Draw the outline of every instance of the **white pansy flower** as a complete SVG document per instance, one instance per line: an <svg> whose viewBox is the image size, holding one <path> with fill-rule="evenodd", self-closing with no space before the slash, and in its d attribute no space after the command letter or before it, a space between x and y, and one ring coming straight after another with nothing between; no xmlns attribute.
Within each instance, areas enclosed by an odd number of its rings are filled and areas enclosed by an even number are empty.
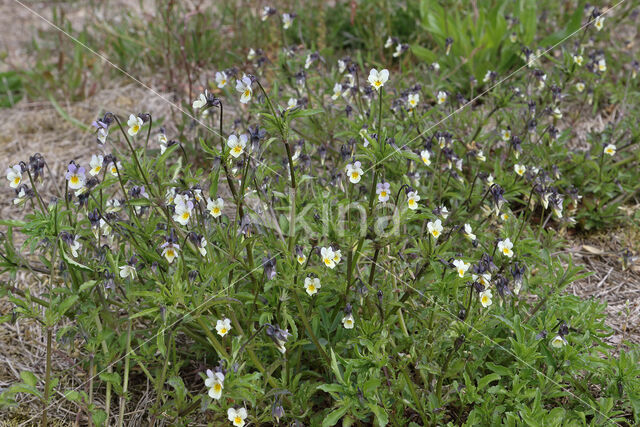
<svg viewBox="0 0 640 427"><path fill-rule="evenodd" d="M304 285L305 289L309 296L312 296L318 292L318 291L321 287L320 279L318 278L306 277Z"/></svg>
<svg viewBox="0 0 640 427"><path fill-rule="evenodd" d="M18 164L6 169L6 176L8 181L11 188L17 188L21 184L22 180L22 167Z"/></svg>
<svg viewBox="0 0 640 427"><path fill-rule="evenodd" d="M420 96L418 93L413 93L415 94L410 94L409 93L407 102L409 110L410 109L414 109L417 106L419 102Z"/></svg>
<svg viewBox="0 0 640 427"><path fill-rule="evenodd" d="M438 104L442 104L446 102L447 100L447 93L443 91L439 91L437 94L436 99L437 97L437 102Z"/></svg>
<svg viewBox="0 0 640 427"><path fill-rule="evenodd" d="M207 202L207 209L210 215L215 218L219 217L222 213L222 210L224 206L224 201L222 198L218 197L218 198L214 200L208 199Z"/></svg>
<svg viewBox="0 0 640 427"><path fill-rule="evenodd" d="M604 149L604 153L608 155L612 156L616 154L616 146L612 144L608 144Z"/></svg>
<svg viewBox="0 0 640 427"><path fill-rule="evenodd" d="M342 320L343 325L345 329L353 329L355 324L355 322L352 314L347 314L349 315L344 316Z"/></svg>
<svg viewBox="0 0 640 427"><path fill-rule="evenodd" d="M408 205L409 209L414 210L418 208L418 201L420 200L420 196L414 191L407 193L408 203Z"/></svg>
<svg viewBox="0 0 640 427"><path fill-rule="evenodd" d="M358 160L352 164L347 164L346 168L346 172L350 182L355 184L356 183L360 182L363 172L362 167L361 169L361 164Z"/></svg>
<svg viewBox="0 0 640 427"><path fill-rule="evenodd" d="M228 420L232 422L235 427L243 427L245 424L245 420L248 416L247 410L243 407L238 409L230 408L227 411Z"/></svg>
<svg viewBox="0 0 640 427"><path fill-rule="evenodd" d="M228 77L224 71L218 72L216 72L215 79L218 88L223 88L227 85L228 81Z"/></svg>
<svg viewBox="0 0 640 427"><path fill-rule="evenodd" d="M205 380L205 385L209 390L208 394L211 398L216 400L220 399L222 392L223 388L224 388L223 384L225 377L221 372L214 372L209 369L206 371L207 377Z"/></svg>
<svg viewBox="0 0 640 427"><path fill-rule="evenodd" d="M241 95L240 102L244 104L248 103L251 99L253 92L251 87L252 83L251 78L245 75L241 78L236 81L236 91L242 94Z"/></svg>
<svg viewBox="0 0 640 427"><path fill-rule="evenodd" d="M97 155L93 154L91 159L90 164L89 164L91 168L89 172L92 176L96 176L97 175L101 172L103 165L103 156L101 155Z"/></svg>
<svg viewBox="0 0 640 427"><path fill-rule="evenodd" d="M497 247L500 252L505 256L509 257L509 258L513 257L514 253L512 249L513 248L513 244L508 237L505 240L499 241Z"/></svg>
<svg viewBox="0 0 640 427"><path fill-rule="evenodd" d="M139 117L132 114L130 114L127 124L129 125L128 134L131 136L135 136L140 130L144 123L142 119Z"/></svg>
<svg viewBox="0 0 640 427"><path fill-rule="evenodd" d="M440 236L443 230L443 227L440 219L437 219L433 222L428 222L427 227L428 230L431 235L436 239Z"/></svg>
<svg viewBox="0 0 640 427"><path fill-rule="evenodd" d="M479 296L480 298L481 305L485 308L489 307L492 303L492 291L489 289L485 289L484 291L480 292Z"/></svg>
<svg viewBox="0 0 640 427"><path fill-rule="evenodd" d="M514 165L514 169L515 173L519 176L523 176L524 175L526 171L526 167L524 165L516 164Z"/></svg>
<svg viewBox="0 0 640 427"><path fill-rule="evenodd" d="M379 71L375 69L371 69L369 75L368 80L371 85L375 90L379 90L388 81L389 75L389 71L386 69Z"/></svg>
<svg viewBox="0 0 640 427"><path fill-rule="evenodd" d="M334 268L336 264L334 260L335 256L335 254L332 248L330 247L322 247L321 250L321 258L324 264L328 267L332 269Z"/></svg>
<svg viewBox="0 0 640 427"><path fill-rule="evenodd" d="M216 330L218 334L222 337L224 337L232 328L230 319L226 318L222 319L217 320L216 326Z"/></svg>
<svg viewBox="0 0 640 427"><path fill-rule="evenodd" d="M459 259L457 259L453 261L453 265L454 265L459 276L460 277L462 278L470 267L470 263L464 262L466 261Z"/></svg>
<svg viewBox="0 0 640 427"><path fill-rule="evenodd" d="M240 135L240 137L236 136L235 134L231 134L228 139L227 145L230 149L230 154L235 158L236 158L243 154L245 148L247 144L248 138L247 134Z"/></svg>

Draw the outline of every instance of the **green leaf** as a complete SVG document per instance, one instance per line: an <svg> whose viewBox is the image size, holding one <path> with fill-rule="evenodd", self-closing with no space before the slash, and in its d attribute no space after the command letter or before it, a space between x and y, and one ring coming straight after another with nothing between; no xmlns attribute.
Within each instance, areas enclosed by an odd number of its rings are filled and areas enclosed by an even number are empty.
<svg viewBox="0 0 640 427"><path fill-rule="evenodd" d="M37 378L32 372L28 371L20 371L20 376L24 383L30 386L35 387L37 384L38 380Z"/></svg>
<svg viewBox="0 0 640 427"><path fill-rule="evenodd" d="M56 309L59 314L64 315L67 310L74 304L75 304L79 297L78 295L73 295L68 297L61 303L60 303Z"/></svg>
<svg viewBox="0 0 640 427"><path fill-rule="evenodd" d="M323 420L322 425L323 427L327 427L335 425L345 414L348 410L350 406L345 406L343 407L335 410L328 414Z"/></svg>
<svg viewBox="0 0 640 427"><path fill-rule="evenodd" d="M381 426L385 426L388 424L389 420L388 416L385 410L379 406L375 404L371 403L368 403L367 405L375 415L379 425Z"/></svg>

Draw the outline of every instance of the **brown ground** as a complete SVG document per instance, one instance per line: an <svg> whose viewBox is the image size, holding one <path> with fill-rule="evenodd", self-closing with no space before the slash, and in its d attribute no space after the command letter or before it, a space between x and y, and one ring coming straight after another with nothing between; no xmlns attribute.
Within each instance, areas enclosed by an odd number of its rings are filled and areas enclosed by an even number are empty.
<svg viewBox="0 0 640 427"><path fill-rule="evenodd" d="M629 227L596 235L571 237L569 245L565 252L571 254L575 262L594 274L589 277L573 284L568 291L583 298L596 298L607 303L608 323L615 333L607 340L619 351L625 340L640 344L640 263L636 261L629 269L623 271L620 259L623 249L628 248L636 255L640 254L640 229ZM24 100L10 110L0 110L0 149L3 161L1 169L29 157L36 152L43 154L54 174L60 176L70 159L78 159L87 164L91 154L101 152L92 134L81 130L60 116L48 101L32 102ZM33 371L38 377L44 377L45 338L40 327L32 322L19 320L14 323L0 325L0 391L19 380L19 371ZM140 111L152 111L156 117L168 116L170 108L165 101L137 84L123 79L98 92L81 102L62 105L68 114L87 125L99 114L107 110L122 114ZM46 29L48 25L11 0L0 0L0 25L2 32L0 43L0 58L7 55L0 64L0 72L17 67L29 67L33 61L27 45L38 30ZM35 398L24 395L19 409L0 415L0 426L16 425L39 413ZM59 351L54 355L54 372L68 371L64 381L70 384L81 384L87 375L77 368L69 369L78 361ZM15 218L21 215L8 202L15 194L4 185L0 185L0 218ZM72 404L52 408L49 412L52 419L75 419L76 411ZM43 288L32 276L23 275L18 282L22 286L30 286L36 294ZM79 25L86 17L86 9L79 7L69 7ZM27 2L29 6L46 15L48 9L39 2ZM4 297L0 302L0 312L5 313L13 307ZM138 2L110 1L110 5L137 7ZM581 128L601 127L602 121L580 124ZM35 420L26 425L36 425ZM135 413L137 408L128 408Z"/></svg>

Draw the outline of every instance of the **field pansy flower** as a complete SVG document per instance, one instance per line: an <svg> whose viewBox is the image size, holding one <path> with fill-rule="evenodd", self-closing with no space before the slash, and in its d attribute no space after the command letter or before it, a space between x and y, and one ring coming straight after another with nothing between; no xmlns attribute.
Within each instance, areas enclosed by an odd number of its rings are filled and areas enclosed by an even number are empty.
<svg viewBox="0 0 640 427"><path fill-rule="evenodd" d="M599 31L602 30L604 22L605 17L601 15L595 19L594 27Z"/></svg>
<svg viewBox="0 0 640 427"><path fill-rule="evenodd" d="M11 188L17 188L21 184L22 180L22 167L18 164L6 169L6 173L7 179Z"/></svg>
<svg viewBox="0 0 640 427"><path fill-rule="evenodd" d="M334 268L336 264L334 260L335 256L335 254L332 248L330 247L322 247L321 250L321 258L324 264L328 267L332 269Z"/></svg>
<svg viewBox="0 0 640 427"><path fill-rule="evenodd" d="M140 130L144 123L142 119L139 117L132 114L130 114L127 124L129 125L128 134L131 136L135 136Z"/></svg>
<svg viewBox="0 0 640 427"><path fill-rule="evenodd" d="M103 166L103 160L104 160L102 155L97 155L93 154L90 163L91 170L89 171L90 175L94 176L98 175L101 171Z"/></svg>
<svg viewBox="0 0 640 427"><path fill-rule="evenodd" d="M576 65L580 66L584 65L583 64L584 59L583 59L582 55L573 55L573 61Z"/></svg>
<svg viewBox="0 0 640 427"><path fill-rule="evenodd" d="M466 261L459 259L453 260L453 264L456 268L456 272L457 271L460 278L464 277L464 275L470 267L470 263L464 262Z"/></svg>
<svg viewBox="0 0 640 427"><path fill-rule="evenodd" d="M251 87L252 83L251 78L245 75L241 79L236 80L236 91L242 94L240 100L240 102L244 104L248 103L251 99L253 91Z"/></svg>
<svg viewBox="0 0 640 427"><path fill-rule="evenodd" d="M224 206L224 201L222 198L218 197L218 198L214 200L208 199L207 202L207 209L210 215L215 218L219 217L222 213L222 210Z"/></svg>
<svg viewBox="0 0 640 427"><path fill-rule="evenodd" d="M377 184L376 189L376 193L378 196L378 200L383 203L388 201L389 199L389 194L390 184L387 182L381 182Z"/></svg>
<svg viewBox="0 0 640 427"><path fill-rule="evenodd" d="M224 337L232 328L230 319L226 318L222 319L217 320L216 326L216 330L218 334L222 337Z"/></svg>
<svg viewBox="0 0 640 427"><path fill-rule="evenodd" d="M480 298L481 305L485 308L489 307L492 303L492 292L490 289L486 289L479 294Z"/></svg>
<svg viewBox="0 0 640 427"><path fill-rule="evenodd" d="M428 230L431 235L436 239L440 236L443 230L442 224L440 219L436 219L435 222L428 222L427 227Z"/></svg>
<svg viewBox="0 0 640 427"><path fill-rule="evenodd" d="M282 19L283 27L285 30L289 28L293 22L295 15L293 14L285 13L283 14L282 15Z"/></svg>
<svg viewBox="0 0 640 427"><path fill-rule="evenodd" d="M120 277L124 279L124 278L129 277L132 279L134 279L136 275L136 270L134 266L127 264L128 265L121 266L119 267L120 271L119 273Z"/></svg>
<svg viewBox="0 0 640 427"><path fill-rule="evenodd" d="M446 102L447 100L447 93L443 91L439 91L437 94L436 99L437 97L437 102L438 104L442 104Z"/></svg>
<svg viewBox="0 0 640 427"><path fill-rule="evenodd" d="M431 159L430 161L431 155L430 151L425 149L420 152L421 158L424 164L428 166L431 164Z"/></svg>
<svg viewBox="0 0 640 427"><path fill-rule="evenodd" d="M567 344L566 339L560 335L556 335L551 341L551 346L555 348L561 348Z"/></svg>
<svg viewBox="0 0 640 427"><path fill-rule="evenodd" d="M408 201L407 199L409 209L414 210L418 208L418 201L420 200L420 196L418 195L416 191L412 191L407 194Z"/></svg>
<svg viewBox="0 0 640 427"><path fill-rule="evenodd" d="M333 91L332 100L336 100L342 95L343 89L341 84L340 83L336 83L334 86Z"/></svg>
<svg viewBox="0 0 640 427"><path fill-rule="evenodd" d="M350 182L355 184L356 183L360 182L363 172L362 168L361 167L361 163L358 161L356 161L352 164L347 164L346 168L346 172L348 176Z"/></svg>
<svg viewBox="0 0 640 427"><path fill-rule="evenodd" d="M180 198L176 197L175 213L173 217L174 220L182 225L186 225L189 221L191 217L193 209L193 202L190 200L185 200L184 198Z"/></svg>
<svg viewBox="0 0 640 427"><path fill-rule="evenodd" d="M292 97L288 101L287 108L285 109L290 110L296 108L298 104L298 100L297 99Z"/></svg>
<svg viewBox="0 0 640 427"><path fill-rule="evenodd" d="M221 372L214 372L209 369L206 371L207 377L205 380L205 386L209 388L208 394L212 399L219 400L222 394L222 391L224 387L223 384L225 377Z"/></svg>
<svg viewBox="0 0 640 427"><path fill-rule="evenodd" d="M464 233L467 238L472 241L476 240L476 236L477 235L473 234L472 227L467 223L465 224L464 225Z"/></svg>
<svg viewBox="0 0 640 427"><path fill-rule="evenodd" d="M216 72L215 79L218 88L223 88L227 85L228 81L228 77L224 71L220 71L222 72Z"/></svg>
<svg viewBox="0 0 640 427"><path fill-rule="evenodd" d="M353 329L355 324L355 322L352 314L350 313L343 317L342 322L345 329Z"/></svg>
<svg viewBox="0 0 640 427"><path fill-rule="evenodd" d="M598 71L603 72L605 72L607 69L606 60L603 58L598 61L598 66L597 64Z"/></svg>
<svg viewBox="0 0 640 427"><path fill-rule="evenodd" d="M227 145L230 149L230 154L235 158L236 158L243 154L245 148L247 144L248 138L247 134L240 135L240 137L236 136L235 134L231 134L228 139Z"/></svg>
<svg viewBox="0 0 640 427"><path fill-rule="evenodd" d="M516 164L514 166L514 170L517 175L519 176L523 176L526 171L526 167L524 165Z"/></svg>
<svg viewBox="0 0 640 427"><path fill-rule="evenodd" d="M164 242L161 246L161 249L163 249L162 254L170 265L176 257L179 250L179 245L175 244L172 242L166 241L168 242Z"/></svg>
<svg viewBox="0 0 640 427"><path fill-rule="evenodd" d="M604 149L604 153L608 155L612 156L616 154L616 146L612 144L608 144Z"/></svg>
<svg viewBox="0 0 640 427"><path fill-rule="evenodd" d="M371 69L369 75L368 80L371 85L375 90L379 90L388 81L389 75L389 71L386 69L379 71L375 69Z"/></svg>
<svg viewBox="0 0 640 427"><path fill-rule="evenodd" d="M420 97L418 93L413 93L415 94L409 94L408 97L407 103L410 110L414 109L418 104L419 103L419 99Z"/></svg>
<svg viewBox="0 0 640 427"><path fill-rule="evenodd" d="M505 256L509 257L509 258L513 257L513 244L508 237L505 240L499 241L497 247L500 252Z"/></svg>
<svg viewBox="0 0 640 427"><path fill-rule="evenodd" d="M232 422L235 427L243 427L245 424L245 420L248 416L247 410L243 407L239 408L240 409L229 408L227 411L228 420Z"/></svg>
<svg viewBox="0 0 640 427"><path fill-rule="evenodd" d="M68 183L69 188L76 190L83 188L86 180L85 170L83 167L79 167L74 163L70 163L68 166L68 170L66 176Z"/></svg>
<svg viewBox="0 0 640 427"><path fill-rule="evenodd" d="M312 296L318 292L318 291L321 287L320 279L318 278L307 277L304 284L306 292L307 292L309 296Z"/></svg>
<svg viewBox="0 0 640 427"><path fill-rule="evenodd" d="M579 93L583 92L585 88L585 84L582 82L577 82L575 85L576 89Z"/></svg>
<svg viewBox="0 0 640 427"><path fill-rule="evenodd" d="M503 141L509 141L511 138L511 130L508 128L501 130L501 136Z"/></svg>

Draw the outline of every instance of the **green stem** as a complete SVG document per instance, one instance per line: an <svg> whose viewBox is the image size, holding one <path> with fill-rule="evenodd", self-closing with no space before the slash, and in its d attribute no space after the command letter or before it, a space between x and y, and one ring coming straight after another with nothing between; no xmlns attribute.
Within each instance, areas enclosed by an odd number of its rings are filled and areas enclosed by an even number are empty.
<svg viewBox="0 0 640 427"><path fill-rule="evenodd" d="M320 344L318 339L314 333L301 303L298 294L297 289L294 289L292 293L299 313L304 325L312 340L314 344L327 364L330 367L331 361L324 349Z"/></svg>
<svg viewBox="0 0 640 427"><path fill-rule="evenodd" d="M118 427L123 427L125 407L126 396L128 388L130 365L131 341L132 321L128 319L127 334L127 338L125 360L123 385L122 394L120 398L119 415L118 423Z"/></svg>
<svg viewBox="0 0 640 427"><path fill-rule="evenodd" d="M47 341L46 345L47 347L45 375L44 394L43 404L44 408L42 414L41 425L46 427L48 422L47 417L47 404L49 399L50 389L51 364L52 348L52 331L50 325L47 328Z"/></svg>

